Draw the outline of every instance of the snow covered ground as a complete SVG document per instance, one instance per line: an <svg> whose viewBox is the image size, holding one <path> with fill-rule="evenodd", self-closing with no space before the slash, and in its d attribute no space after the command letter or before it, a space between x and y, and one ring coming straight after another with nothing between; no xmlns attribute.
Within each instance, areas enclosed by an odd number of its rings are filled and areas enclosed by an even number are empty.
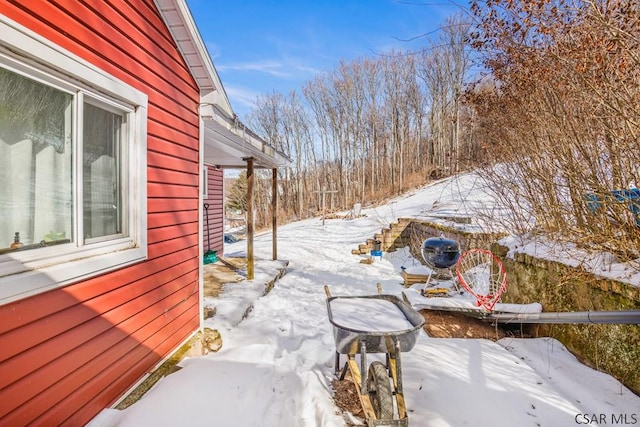
<svg viewBox="0 0 640 427"><path fill-rule="evenodd" d="M384 253L382 260L364 264L350 252L399 217L472 215L479 210L495 210L491 199L482 190L482 184L473 174L428 186L399 198L384 206L362 210L364 218L326 220L324 226L319 218L283 225L278 232L278 258L289 260L287 273L267 296L261 296L264 285L283 264L271 260L271 234L259 235L254 242L256 258L256 279L229 286L219 299L205 302L216 306L217 314L204 325L220 331L223 341L222 351L205 356L183 360L181 370L163 379L139 401L124 411L106 409L91 422L90 426L291 426L344 426L359 420L341 415L331 399L335 345L328 317L324 285L328 285L333 295L373 295L379 282L385 293L400 295L403 290L416 305L425 300L415 288L406 290L402 284L401 267L416 268L421 264L405 251ZM550 426L640 424L640 399L611 377L582 365L559 342L552 339L503 339L497 342L480 339L451 339L431 338L421 331L413 350L402 353L404 391L410 426ZM244 255L247 243L240 241L226 246L226 256ZM242 321L242 312L253 303L251 314ZM486 227L475 220L471 227ZM370 354L371 361L380 355Z"/></svg>

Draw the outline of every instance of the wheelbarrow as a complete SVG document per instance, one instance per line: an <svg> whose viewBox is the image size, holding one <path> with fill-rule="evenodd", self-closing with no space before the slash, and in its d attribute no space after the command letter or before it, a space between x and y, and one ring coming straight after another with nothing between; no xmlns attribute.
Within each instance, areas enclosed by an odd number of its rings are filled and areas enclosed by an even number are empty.
<svg viewBox="0 0 640 427"><path fill-rule="evenodd" d="M335 373L342 381L349 370L351 380L355 383L368 426L408 426L408 416L403 391L402 380L401 353L412 350L424 323L424 317L414 310L404 294L402 299L394 295L382 294L382 289L378 283L378 294L362 296L332 296L328 286L324 286L329 320L333 327L333 334L336 347L335 362ZM371 353L385 353L385 363L377 360L367 365L367 355ZM348 358L341 368L341 357L343 353ZM360 355L360 365L356 359L356 355Z"/></svg>

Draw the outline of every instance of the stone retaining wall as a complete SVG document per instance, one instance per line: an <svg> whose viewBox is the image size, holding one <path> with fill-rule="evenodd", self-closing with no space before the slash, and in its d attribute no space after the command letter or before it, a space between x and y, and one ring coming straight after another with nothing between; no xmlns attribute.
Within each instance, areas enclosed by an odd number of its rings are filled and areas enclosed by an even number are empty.
<svg viewBox="0 0 640 427"><path fill-rule="evenodd" d="M625 283L595 276L583 270L552 261L538 259L526 254L516 254L514 258L506 258L507 248L495 244L492 249L501 259L507 271L508 283L507 293L503 294L503 301L509 303L520 303L541 302L544 312L640 310L640 289ZM586 364L596 369L609 373L635 392L640 395L640 325L595 325L546 324L537 326L537 336L548 336L558 339L577 357Z"/></svg>
<svg viewBox="0 0 640 427"><path fill-rule="evenodd" d="M582 270L556 262L538 259L526 254L517 254L514 259L506 258L507 248L497 245L500 235L469 233L421 220L405 221L401 242L410 247L411 252L416 259L421 260L421 243L427 238L441 235L458 241L462 251L476 247L490 249L502 260L507 272L508 282L507 292L503 296L502 302L525 304L535 302L541 303L545 312L620 310L640 310L640 289L621 282L597 277ZM536 336L548 336L558 339L582 362L594 368L611 374L634 392L640 395L640 325L590 325L547 324L535 326Z"/></svg>
<svg viewBox="0 0 640 427"><path fill-rule="evenodd" d="M424 240L431 237L441 237L454 240L458 242L461 252L474 248L490 249L492 244L502 236L494 233L471 233L466 231L429 222L425 220L404 220L408 222L403 233L403 242L407 242L404 246L409 246L411 254L416 258L422 261L421 247Z"/></svg>

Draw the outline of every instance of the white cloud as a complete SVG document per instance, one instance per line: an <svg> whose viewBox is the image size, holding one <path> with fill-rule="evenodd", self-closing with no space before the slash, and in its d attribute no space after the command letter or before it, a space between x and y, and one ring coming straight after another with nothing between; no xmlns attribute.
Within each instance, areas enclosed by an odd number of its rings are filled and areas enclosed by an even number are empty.
<svg viewBox="0 0 640 427"><path fill-rule="evenodd" d="M225 84L224 87L228 97L236 114L241 117L246 113L255 107L256 98L260 93L245 87Z"/></svg>
<svg viewBox="0 0 640 427"><path fill-rule="evenodd" d="M209 42L206 43L206 48L208 52L210 57L214 60L222 55L222 50L220 46L215 43Z"/></svg>
<svg viewBox="0 0 640 427"><path fill-rule="evenodd" d="M274 77L289 80L296 80L321 73L322 70L314 66L311 61L304 58L287 58L283 60L266 60L253 62L237 63L231 63L216 65L216 67L220 72L247 71L255 71L268 74Z"/></svg>
<svg viewBox="0 0 640 427"><path fill-rule="evenodd" d="M285 78L291 77L291 74L282 70L288 68L286 64L278 61L268 60L263 61L220 65L217 66L218 70L227 72L230 71L257 71L266 73L276 77Z"/></svg>

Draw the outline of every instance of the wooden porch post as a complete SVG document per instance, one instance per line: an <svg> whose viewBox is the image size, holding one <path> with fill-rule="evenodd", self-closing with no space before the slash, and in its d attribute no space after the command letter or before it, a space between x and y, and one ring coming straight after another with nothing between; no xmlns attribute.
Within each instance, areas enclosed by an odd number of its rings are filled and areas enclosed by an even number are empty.
<svg viewBox="0 0 640 427"><path fill-rule="evenodd" d="M253 192L254 178L253 157L245 158L244 159L247 163L247 258L247 280L254 280L254 250L253 246L254 232Z"/></svg>
<svg viewBox="0 0 640 427"><path fill-rule="evenodd" d="M272 259L277 261L277 219L278 209L277 174L277 169L273 167L272 172L272 235Z"/></svg>

